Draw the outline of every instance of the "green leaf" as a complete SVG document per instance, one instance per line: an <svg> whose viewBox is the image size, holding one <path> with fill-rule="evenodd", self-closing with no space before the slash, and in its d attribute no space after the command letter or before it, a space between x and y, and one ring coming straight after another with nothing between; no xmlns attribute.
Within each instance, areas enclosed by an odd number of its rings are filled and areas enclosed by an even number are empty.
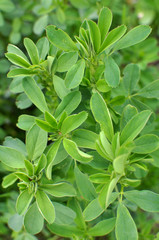
<svg viewBox="0 0 159 240"><path fill-rule="evenodd" d="M39 16L41 17L36 20L37 21L33 20L35 21L33 28L33 32L37 35L42 35L42 34L45 29L45 28L48 24L48 19L49 19L48 15L44 14L46 15Z"/></svg>
<svg viewBox="0 0 159 240"><path fill-rule="evenodd" d="M136 226L127 208L121 203L119 203L117 211L117 216L115 232L117 240L138 240L138 235Z"/></svg>
<svg viewBox="0 0 159 240"><path fill-rule="evenodd" d="M26 148L25 144L19 139L18 138L6 137L4 142L3 143L4 146L16 149L17 150L23 154L25 156L27 155Z"/></svg>
<svg viewBox="0 0 159 240"><path fill-rule="evenodd" d="M118 66L112 57L111 58L110 56L105 59L105 70L104 74L105 80L109 87L115 88L119 85L120 79L120 70Z"/></svg>
<svg viewBox="0 0 159 240"><path fill-rule="evenodd" d="M99 202L99 199L97 198L93 200L87 205L87 206L84 210L83 214L84 216L85 221L89 221L88 222L93 220L97 218L99 216L104 212L104 208L102 208Z"/></svg>
<svg viewBox="0 0 159 240"><path fill-rule="evenodd" d="M12 1L8 0L1 0L0 3L0 10L1 10L8 13L14 11L15 7L14 3Z"/></svg>
<svg viewBox="0 0 159 240"><path fill-rule="evenodd" d="M12 53L26 60L30 66L30 63L28 59L24 53L16 46L12 44L9 44L7 47L8 53Z"/></svg>
<svg viewBox="0 0 159 240"><path fill-rule="evenodd" d="M100 31L98 26L94 21L90 20L87 21L90 33L90 36L93 47L95 52L99 52L98 51L100 47L101 41L101 36Z"/></svg>
<svg viewBox="0 0 159 240"><path fill-rule="evenodd" d="M39 119L36 119L36 124L42 129L47 132L54 132L55 129L47 122L43 120Z"/></svg>
<svg viewBox="0 0 159 240"><path fill-rule="evenodd" d="M39 56L40 59L45 60L46 57L48 53L49 49L49 42L47 38L45 37L43 37L39 39L36 45L38 50Z"/></svg>
<svg viewBox="0 0 159 240"><path fill-rule="evenodd" d="M127 159L127 154L123 154L121 155L116 157L113 162L113 166L116 173L123 175L124 174L125 164L125 163Z"/></svg>
<svg viewBox="0 0 159 240"><path fill-rule="evenodd" d="M42 191L38 190L36 193L36 202L39 210L41 214L46 220L49 224L53 223L55 219L55 210L53 205L48 196Z"/></svg>
<svg viewBox="0 0 159 240"><path fill-rule="evenodd" d="M12 185L12 183L13 185L16 180L17 180L17 176L13 173L12 173L8 175L3 178L2 185L3 188L6 188Z"/></svg>
<svg viewBox="0 0 159 240"><path fill-rule="evenodd" d="M89 179L92 181L90 182L97 183L103 183L103 184L109 181L110 177L110 175L109 174L101 173L96 173L91 175L90 174Z"/></svg>
<svg viewBox="0 0 159 240"><path fill-rule="evenodd" d="M23 85L24 90L26 94L28 97L39 110L43 112L48 111L49 111L47 105L45 98L42 92L39 87L36 83L34 79L30 77L26 77L28 78L24 78L22 83Z"/></svg>
<svg viewBox="0 0 159 240"><path fill-rule="evenodd" d="M156 80L150 83L140 90L139 91L138 93L137 91L137 95L147 98L155 98L159 99L159 80Z"/></svg>
<svg viewBox="0 0 159 240"><path fill-rule="evenodd" d="M47 133L39 127L38 126L34 124L28 132L26 136L26 146L28 154L29 161L30 160L34 160L42 154L46 147L47 143Z"/></svg>
<svg viewBox="0 0 159 240"><path fill-rule="evenodd" d="M75 217L74 221L80 229L86 229L86 225L84 219L81 207L79 203L75 198L71 198L71 200L69 200L68 205L76 214L76 219Z"/></svg>
<svg viewBox="0 0 159 240"><path fill-rule="evenodd" d="M43 228L44 223L44 219L40 213L37 206L36 202L34 202L29 209L25 215L24 220L24 224L26 231L33 235L39 233Z"/></svg>
<svg viewBox="0 0 159 240"><path fill-rule="evenodd" d="M126 125L122 131L121 134L121 139L120 137L121 143L121 144L126 143L131 141L139 134L146 124L151 114L151 111L147 110L146 110L144 111L143 111L137 114L132 118L130 120Z"/></svg>
<svg viewBox="0 0 159 240"><path fill-rule="evenodd" d="M105 7L101 9L98 20L98 26L100 30L101 36L101 43L103 43L103 40L104 42L106 36L109 31L112 21L112 13L109 8Z"/></svg>
<svg viewBox="0 0 159 240"><path fill-rule="evenodd" d="M144 25L140 25L136 27L131 30L116 44L114 50L115 51L125 48L129 47L138 43L142 41L148 37L148 36L151 32L151 28L148 26Z"/></svg>
<svg viewBox="0 0 159 240"><path fill-rule="evenodd" d="M0 146L0 161L6 165L12 168L24 168L25 166L24 162L25 158L23 154L15 149L8 147Z"/></svg>
<svg viewBox="0 0 159 240"><path fill-rule="evenodd" d="M23 225L23 216L22 216L18 214L15 214L13 215L9 218L8 223L9 229L10 227L13 231L18 232L22 229Z"/></svg>
<svg viewBox="0 0 159 240"><path fill-rule="evenodd" d="M31 67L31 64L23 58L22 57L17 55L13 53L6 53L5 55L8 59L9 61L16 65L21 67L28 68L30 65Z"/></svg>
<svg viewBox="0 0 159 240"><path fill-rule="evenodd" d="M62 183L50 184L42 184L39 186L40 188L41 189L47 193L55 197L59 197L72 196L76 196L76 192L74 188L71 184L64 182L60 182Z"/></svg>
<svg viewBox="0 0 159 240"><path fill-rule="evenodd" d="M51 232L59 236L66 237L70 237L70 238L74 236L81 236L83 235L83 231L79 229L73 225L61 225L54 223L48 226L48 227Z"/></svg>
<svg viewBox="0 0 159 240"><path fill-rule="evenodd" d="M65 51L78 51L78 49L75 44L72 40L68 35L68 34L63 31L63 30L55 28L57 27L53 25L48 25L50 26L47 26L46 30L47 36L50 42L57 47Z"/></svg>
<svg viewBox="0 0 159 240"><path fill-rule="evenodd" d="M34 168L32 164L29 160L25 160L25 165L27 172L27 173L29 176L33 176L34 174Z"/></svg>
<svg viewBox="0 0 159 240"><path fill-rule="evenodd" d="M129 64L125 67L123 72L124 76L123 78L123 82L127 95L131 95L137 84L139 80L140 76L140 70L138 65L136 64L130 63L132 64Z"/></svg>
<svg viewBox="0 0 159 240"><path fill-rule="evenodd" d="M57 129L57 122L53 115L52 116L49 112L45 112L45 119L52 127L53 128Z"/></svg>
<svg viewBox="0 0 159 240"><path fill-rule="evenodd" d="M148 135L144 135L138 138L134 141L135 145L135 147L132 151L136 153L143 154L148 154L152 152L153 152L159 148L159 137L155 135L151 134L146 134Z"/></svg>
<svg viewBox="0 0 159 240"><path fill-rule="evenodd" d="M36 71L35 71L31 69L26 69L16 68L12 70L7 74L8 79L9 78L11 78L19 76L26 76L24 77L28 76L32 76L35 75Z"/></svg>
<svg viewBox="0 0 159 240"><path fill-rule="evenodd" d="M64 147L68 154L74 159L80 162L85 163L91 161L93 157L90 155L81 151L82 150L79 150L75 142L74 142L70 140L65 138L63 141Z"/></svg>
<svg viewBox="0 0 159 240"><path fill-rule="evenodd" d="M69 116L64 120L61 127L61 131L63 135L64 135L72 131L77 128L86 120L88 115L87 112L83 111L81 112L80 113Z"/></svg>
<svg viewBox="0 0 159 240"><path fill-rule="evenodd" d="M76 213L70 208L69 207L59 203L55 202L53 202L55 209L56 216L55 221L55 223L60 225L69 224L73 224L74 222L75 216L76 218Z"/></svg>
<svg viewBox="0 0 159 240"><path fill-rule="evenodd" d="M91 236L104 236L109 233L112 232L113 228L114 230L116 218L109 218L111 219L107 219L99 222L94 226L88 230L88 234Z"/></svg>
<svg viewBox="0 0 159 240"><path fill-rule="evenodd" d="M69 52L67 53L68 52L61 54L57 61L57 70L55 71L60 72L65 72L69 70L77 61L78 57L78 53L76 52Z"/></svg>
<svg viewBox="0 0 159 240"><path fill-rule="evenodd" d="M120 25L122 26L119 26L111 31L109 33L106 38L103 42L98 52L99 53L103 52L105 50L109 47L110 47L115 43L125 34L126 30L127 29L125 25Z"/></svg>
<svg viewBox="0 0 159 240"><path fill-rule="evenodd" d="M61 141L58 151L53 162L53 166L56 165L61 162L65 159L67 158L68 154L64 148L63 143L63 141Z"/></svg>
<svg viewBox="0 0 159 240"><path fill-rule="evenodd" d="M133 117L138 113L137 108L129 104L124 108L124 109L122 113L121 119L120 122L120 129L122 130L126 125L132 117Z"/></svg>
<svg viewBox="0 0 159 240"><path fill-rule="evenodd" d="M22 181L27 183L31 183L30 182L28 175L22 172L15 172L15 174L17 177L18 178Z"/></svg>
<svg viewBox="0 0 159 240"><path fill-rule="evenodd" d="M67 72L65 80L65 84L68 89L71 89L77 87L81 82L84 74L85 66L85 61L82 59L80 60L70 68L71 69Z"/></svg>
<svg viewBox="0 0 159 240"><path fill-rule="evenodd" d="M39 55L38 50L36 46L32 40L28 38L25 38L24 41L24 45L27 51L33 65L38 65L39 63Z"/></svg>
<svg viewBox="0 0 159 240"><path fill-rule="evenodd" d="M104 100L100 94L96 92L92 95L90 103L91 109L95 119L99 124L100 122L101 127L103 130L107 138L111 141L114 133L113 126L111 118L110 113L106 104Z"/></svg>
<svg viewBox="0 0 159 240"><path fill-rule="evenodd" d="M51 179L52 175L52 169L54 162L56 156L61 143L61 139L57 140L59 141L54 142L50 149L49 150L47 154L47 162L46 175L48 179Z"/></svg>
<svg viewBox="0 0 159 240"><path fill-rule="evenodd" d="M18 127L19 128L23 130L28 131L33 125L34 123L35 125L35 117L33 116L28 115L24 114L20 116L19 116L17 125Z"/></svg>
<svg viewBox="0 0 159 240"><path fill-rule="evenodd" d="M87 200L90 201L97 197L97 196L94 185L91 183L87 175L82 173L77 166L76 166L74 170L75 176L77 187L82 197Z"/></svg>
<svg viewBox="0 0 159 240"><path fill-rule="evenodd" d="M55 75L54 74L53 79L54 88L58 96L61 100L71 91L66 87L65 82L63 79Z"/></svg>
<svg viewBox="0 0 159 240"><path fill-rule="evenodd" d="M96 149L96 144L95 144L98 137L99 136L95 133L91 131L84 129L78 129L74 131L72 136L72 140L78 145L78 147L90 148L91 149Z"/></svg>
<svg viewBox="0 0 159 240"><path fill-rule="evenodd" d="M17 199L16 206L17 211L19 215L20 215L24 214L31 202L33 198L33 194L28 192L28 189L25 190L21 193Z"/></svg>
<svg viewBox="0 0 159 240"><path fill-rule="evenodd" d="M64 97L62 101L58 106L55 112L55 115L54 115L56 119L60 117L64 111L69 115L70 114L76 109L81 101L81 93L78 91L74 91L72 92L71 92Z"/></svg>
<svg viewBox="0 0 159 240"><path fill-rule="evenodd" d="M143 210L149 212L159 212L159 194L157 194L151 191L145 190L140 191L136 190L131 190L133 191L128 191L124 192L124 196L130 201L134 203L138 206Z"/></svg>
<svg viewBox="0 0 159 240"><path fill-rule="evenodd" d="M37 175L46 167L47 161L46 156L43 154L42 154L38 161L37 165L35 167L35 174Z"/></svg>

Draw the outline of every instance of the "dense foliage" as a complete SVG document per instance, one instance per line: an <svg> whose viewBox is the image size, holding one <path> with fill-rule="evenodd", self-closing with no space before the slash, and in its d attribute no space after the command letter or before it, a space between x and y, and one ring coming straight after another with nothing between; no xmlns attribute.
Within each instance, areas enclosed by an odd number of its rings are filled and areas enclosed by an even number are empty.
<svg viewBox="0 0 159 240"><path fill-rule="evenodd" d="M97 1L52 1L36 3L5 0L0 3L2 36L4 27L12 25L12 31L8 30L8 34L4 35L11 42L7 47L7 52L1 61L3 70L2 81L9 69L8 78L12 80L7 94L6 88L2 89L3 95L12 99L12 115L15 110L14 103L15 93L17 107L22 110L17 112L13 123L17 121L17 127L26 133L18 132L10 125L12 138L7 136L0 147L0 167L3 178L2 182L3 192L0 204L1 220L1 232L3 236L9 232L6 222L11 230L13 239L20 240L38 239L38 233L46 239L58 239L58 235L64 239L94 239L100 236L104 239L131 240L144 239L157 239L159 216L159 192L157 188L157 182L159 162L159 121L158 116L159 98L158 62L158 51L157 40L153 37L158 30L155 22L158 9L157 1L153 1L147 17L145 12L150 1L141 1L135 5L131 2L126 5L121 5L121 1ZM7 97L2 100L2 108L1 125L5 126L5 108L7 101ZM138 17L134 14L131 20L125 17L130 12L133 5ZM21 15L13 9L17 7L22 10ZM8 132L1 128L3 137ZM2 39L2 45L5 49L6 41ZM153 32L147 24L152 23ZM21 44L22 36L26 36Z"/></svg>

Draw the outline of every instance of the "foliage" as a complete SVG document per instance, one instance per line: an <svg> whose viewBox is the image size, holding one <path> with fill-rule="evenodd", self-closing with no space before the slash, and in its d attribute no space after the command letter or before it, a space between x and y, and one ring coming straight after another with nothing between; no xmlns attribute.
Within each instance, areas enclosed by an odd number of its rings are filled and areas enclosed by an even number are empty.
<svg viewBox="0 0 159 240"><path fill-rule="evenodd" d="M147 175L149 166L159 167L158 155L159 143L158 121L155 112L158 106L159 90L159 80L153 79L145 84L143 73L147 72L146 66L150 59L154 62L157 58L156 53L151 55L148 50L148 59L139 58L139 65L136 59L130 63L137 51L146 48L143 41L154 46L154 51L158 49L156 41L152 39L145 40L151 32L151 28L146 25L138 25L130 30L123 24L115 28L111 27L113 15L109 8L103 7L99 14L98 22L85 18L80 27L78 36L72 38L62 29L54 25L47 25L46 30L46 35L39 39L36 43L28 37L24 38L25 52L15 45L9 44L5 55L12 64L7 78L13 78L10 87L12 92L18 94L19 108L26 109L33 105L36 107L37 113L33 115L23 114L19 117L17 127L25 131L25 144L18 138L7 137L0 149L0 160L4 170L4 177L2 183L2 188L7 188L18 181L19 194L16 200L16 211L9 221L10 228L18 232L23 226L30 237L42 231L45 223L50 232L65 238L76 239L93 239L100 236L107 236L110 240L113 236L118 240L136 240L144 233L139 231L141 226L131 213L139 208L149 213L159 212L159 194L152 191L140 188L143 178ZM91 1L72 1L71 4L77 8L82 8L84 4L89 9ZM36 10L45 13L44 9L36 6ZM35 24L36 33L39 19ZM145 236L151 236L151 232L147 232ZM42 15L41 21L45 22Z"/></svg>

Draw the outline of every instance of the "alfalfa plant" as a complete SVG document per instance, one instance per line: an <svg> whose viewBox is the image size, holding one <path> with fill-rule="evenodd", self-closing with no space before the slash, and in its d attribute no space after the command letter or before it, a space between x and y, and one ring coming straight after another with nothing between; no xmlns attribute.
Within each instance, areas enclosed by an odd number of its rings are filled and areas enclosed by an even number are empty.
<svg viewBox="0 0 159 240"><path fill-rule="evenodd" d="M0 147L0 159L10 172L3 180L2 185L5 188L11 185L17 180L20 193L16 205L17 213L24 216L24 227L31 235L42 231L45 218L49 230L57 235L73 239L93 239L97 236L113 236L118 240L138 240L138 234L137 227L130 212L138 207L145 211L152 212L159 212L159 194L146 190L138 190L134 189L141 184L141 179L148 170L148 164L153 164L153 152L159 148L159 139L155 132L155 115L150 108L144 102L144 98L158 98L159 79L140 89L138 83L140 79L140 70L137 64L129 63L124 69L122 73L117 62L117 52L143 41L151 33L151 27L143 25L137 26L126 33L127 29L124 24L110 31L112 19L112 12L107 8L103 8L100 13L97 25L93 20L85 20L80 27L79 34L74 41L62 30L50 24L46 29L47 37L42 37L35 45L31 39L25 38L24 43L27 52L27 56L16 46L9 44L6 56L14 65L7 76L13 78L10 88L14 93L20 93L21 104L27 107L33 103L39 111L37 116L21 115L18 120L17 126L26 131L26 140L25 145L20 139L6 138L4 145Z"/></svg>

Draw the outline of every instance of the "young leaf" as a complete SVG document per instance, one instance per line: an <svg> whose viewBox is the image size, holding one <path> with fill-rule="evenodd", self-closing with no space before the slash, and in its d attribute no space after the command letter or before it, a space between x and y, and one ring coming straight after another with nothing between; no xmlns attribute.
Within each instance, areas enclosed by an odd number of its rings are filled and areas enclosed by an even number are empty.
<svg viewBox="0 0 159 240"><path fill-rule="evenodd" d="M6 188L12 185L12 183L13 185L16 180L17 180L17 176L13 173L12 173L8 175L3 178L2 185L3 188Z"/></svg>
<svg viewBox="0 0 159 240"><path fill-rule="evenodd" d="M40 189L41 189L47 193L55 197L59 197L72 196L76 196L76 192L72 185L68 183L64 182L60 182L62 183L50 184L42 184L40 185Z"/></svg>
<svg viewBox="0 0 159 240"><path fill-rule="evenodd" d="M117 240L138 240L138 235L136 226L128 210L123 204L124 203L119 203L117 211L117 217L115 231L116 236Z"/></svg>
<svg viewBox="0 0 159 240"><path fill-rule="evenodd" d="M103 52L105 50L109 47L113 45L115 43L125 34L126 30L127 29L125 25L120 25L122 26L119 26L111 31L109 33L106 38L103 42L98 52L99 53Z"/></svg>
<svg viewBox="0 0 159 240"><path fill-rule="evenodd" d="M61 55L60 56L57 61L57 72L65 72L69 70L77 61L78 57L78 53L76 52L67 52L69 53L64 53Z"/></svg>
<svg viewBox="0 0 159 240"><path fill-rule="evenodd" d="M24 90L29 99L30 99L37 108L39 108L39 110L43 112L48 111L49 111L47 105L45 98L42 92L38 86L33 78L29 77L25 78L24 78L22 83L23 85Z"/></svg>
<svg viewBox="0 0 159 240"><path fill-rule="evenodd" d="M31 234L36 234L40 232L43 228L44 223L44 219L40 213L37 206L36 202L34 202L29 209L25 215L24 220L24 225L26 230Z"/></svg>
<svg viewBox="0 0 159 240"><path fill-rule="evenodd" d="M91 109L95 119L99 124L100 122L101 127L103 130L107 138L111 141L114 133L113 126L111 118L110 113L106 104L104 100L100 94L96 92L92 95L90 103Z"/></svg>
<svg viewBox="0 0 159 240"><path fill-rule="evenodd" d="M111 27L112 19L112 13L109 8L105 7L100 11L98 22L98 26L100 30L101 36L101 43L103 43L103 40L104 42L106 36L109 31L110 25Z"/></svg>
<svg viewBox="0 0 159 240"><path fill-rule="evenodd" d="M54 132L55 129L47 122L43 120L39 119L36 119L36 124L42 129L47 132Z"/></svg>
<svg viewBox="0 0 159 240"><path fill-rule="evenodd" d="M84 74L85 66L85 61L82 59L80 60L70 68L71 69L67 72L65 80L65 84L68 89L71 89L77 87L81 82Z"/></svg>
<svg viewBox="0 0 159 240"><path fill-rule="evenodd" d="M25 158L23 154L15 149L7 147L1 146L0 147L0 161L6 165L12 168L24 168L25 166L24 162Z"/></svg>
<svg viewBox="0 0 159 240"><path fill-rule="evenodd" d="M86 120L88 115L87 112L83 111L84 112L81 112L77 114L72 115L66 118L63 122L61 127L61 131L63 135L64 135L72 131L77 128Z"/></svg>
<svg viewBox="0 0 159 240"><path fill-rule="evenodd" d="M46 30L47 36L50 42L57 47L67 52L68 51L78 51L78 49L75 44L69 36L64 31L60 29L56 29L56 26L52 25L48 25L50 26L47 26Z"/></svg>
<svg viewBox="0 0 159 240"><path fill-rule="evenodd" d="M58 106L55 112L55 115L54 115L56 119L60 118L60 117L64 111L69 115L70 114L75 110L81 101L81 93L78 91L75 91L71 92L64 97L62 101Z"/></svg>
<svg viewBox="0 0 159 240"><path fill-rule="evenodd" d="M136 190L131 190L133 191L128 191L124 192L124 196L128 199L127 200L132 202L139 206L142 210L149 212L159 212L159 194L157 194L151 191L145 190L140 191Z"/></svg>
<svg viewBox="0 0 159 240"><path fill-rule="evenodd" d="M114 229L115 225L116 218L109 218L111 219L107 219L99 222L94 226L88 230L88 234L91 236L104 236L109 233Z"/></svg>
<svg viewBox="0 0 159 240"><path fill-rule="evenodd" d="M45 120L53 127L51 128L55 128L56 130L57 126L57 122L53 115L52 116L49 112L45 112Z"/></svg>
<svg viewBox="0 0 159 240"><path fill-rule="evenodd" d="M125 164L125 163L127 159L127 154L123 154L119 156L114 159L113 164L114 169L116 173L123 175L124 174Z"/></svg>
<svg viewBox="0 0 159 240"><path fill-rule="evenodd" d="M137 95L147 98L155 98L159 99L159 80L156 80L150 83L140 90L139 91L137 94Z"/></svg>
<svg viewBox="0 0 159 240"><path fill-rule="evenodd" d="M90 181L87 175L82 173L77 166L76 166L74 170L76 182L78 189L82 197L87 200L90 201L97 197L97 196L94 186Z"/></svg>
<svg viewBox="0 0 159 240"><path fill-rule="evenodd" d="M136 27L131 30L116 44L114 50L115 51L125 48L129 47L138 43L142 41L148 37L148 36L151 32L151 28L148 26L144 25L140 25Z"/></svg>
<svg viewBox="0 0 159 240"><path fill-rule="evenodd" d="M92 149L96 149L96 144L95 144L98 137L99 136L95 133L91 131L84 129L78 129L74 131L72 136L72 140L80 147L88 148Z"/></svg>
<svg viewBox="0 0 159 240"><path fill-rule="evenodd" d="M12 44L9 44L7 47L8 53L12 53L16 55L21 57L26 60L29 64L30 66L30 63L28 59L24 53L16 46Z"/></svg>
<svg viewBox="0 0 159 240"><path fill-rule="evenodd" d="M10 61L14 64L21 67L28 68L30 65L31 67L31 64L23 58L22 57L17 55L13 53L6 53L5 55L8 59Z"/></svg>
<svg viewBox="0 0 159 240"><path fill-rule="evenodd" d="M155 135L151 134L146 134L148 135L144 135L138 138L134 141L135 145L135 148L133 150L134 153L144 154L148 154L152 152L153 152L159 148L159 137Z"/></svg>
<svg viewBox="0 0 159 240"><path fill-rule="evenodd" d="M151 111L147 110L143 111L135 115L127 124L124 128L121 133L121 139L120 137L121 143L121 144L126 143L133 140L141 131L144 127L146 124L151 114Z"/></svg>
<svg viewBox="0 0 159 240"><path fill-rule="evenodd" d="M33 69L29 69L25 68L27 69L23 68L24 69L18 68L14 68L16 69L11 70L7 75L8 78L12 78L20 76L26 76L24 77L28 76L32 76L35 75L36 71L32 70Z"/></svg>
<svg viewBox="0 0 159 240"><path fill-rule="evenodd" d="M109 87L115 88L119 85L120 79L120 70L118 66L112 57L111 58L110 56L105 59L105 70L104 74L105 80Z"/></svg>
<svg viewBox="0 0 159 240"><path fill-rule="evenodd" d="M38 161L37 165L35 167L35 174L38 175L45 167L47 163L47 160L45 155L43 154L42 154Z"/></svg>
<svg viewBox="0 0 159 240"><path fill-rule="evenodd" d="M37 125L33 125L29 131L28 132L26 136L26 146L28 154L28 158L31 160L34 160L41 155L46 147L47 143L47 133L39 127Z"/></svg>
<svg viewBox="0 0 159 240"><path fill-rule="evenodd" d="M71 91L66 87L65 82L63 79L55 75L54 74L53 79L54 88L58 96L61 100Z"/></svg>
<svg viewBox="0 0 159 240"><path fill-rule="evenodd" d="M139 80L140 76L140 70L137 64L130 63L132 64L129 64L125 67L123 72L124 76L123 78L123 82L127 95L131 95L137 84Z"/></svg>
<svg viewBox="0 0 159 240"><path fill-rule="evenodd" d="M24 45L27 51L33 65L38 65L39 63L39 55L38 50L36 46L32 40L28 38L25 38L24 41Z"/></svg>
<svg viewBox="0 0 159 240"><path fill-rule="evenodd" d="M52 175L52 169L54 162L55 158L61 143L61 139L57 140L59 141L54 142L50 149L49 150L47 154L47 162L46 175L48 179L51 179Z"/></svg>
<svg viewBox="0 0 159 240"><path fill-rule="evenodd" d="M31 202L33 197L33 194L28 192L28 189L25 190L21 193L17 199L16 206L17 211L19 215L20 215L24 214Z"/></svg>
<svg viewBox="0 0 159 240"><path fill-rule="evenodd" d="M94 21L90 20L87 21L90 33L90 36L93 47L95 52L99 52L98 51L100 47L101 41L101 36L100 31L98 26Z"/></svg>
<svg viewBox="0 0 159 240"><path fill-rule="evenodd" d="M49 224L53 223L55 219L55 210L53 205L48 196L42 191L38 190L36 193L36 202L39 210L41 214L46 220Z"/></svg>
<svg viewBox="0 0 159 240"><path fill-rule="evenodd" d="M81 151L82 150L79 150L75 142L74 142L70 140L65 138L63 141L64 147L68 154L74 159L80 162L85 163L91 161L93 157L90 155Z"/></svg>
<svg viewBox="0 0 159 240"><path fill-rule="evenodd" d="M32 164L29 160L25 160L25 165L27 172L27 173L29 176L33 176L34 174L34 168Z"/></svg>

